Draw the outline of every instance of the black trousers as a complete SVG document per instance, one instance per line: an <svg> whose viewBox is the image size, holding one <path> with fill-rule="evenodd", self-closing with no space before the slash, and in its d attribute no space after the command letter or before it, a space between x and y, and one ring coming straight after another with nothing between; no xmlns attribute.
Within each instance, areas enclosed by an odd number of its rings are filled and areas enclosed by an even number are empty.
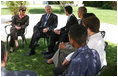
<svg viewBox="0 0 118 77"><path fill-rule="evenodd" d="M68 35L68 33L65 33L58 35L53 32L51 34L50 43L48 47L48 52L53 53L55 53L57 50L60 42L69 42ZM57 41L57 45L56 43Z"/></svg>
<svg viewBox="0 0 118 77"><path fill-rule="evenodd" d="M45 35L50 33L51 32L43 33L43 29L45 28L39 28L36 26L34 26L33 33L30 44L29 43L29 48L31 48L31 52L30 50L31 53L35 53L35 48L38 43L38 40Z"/></svg>

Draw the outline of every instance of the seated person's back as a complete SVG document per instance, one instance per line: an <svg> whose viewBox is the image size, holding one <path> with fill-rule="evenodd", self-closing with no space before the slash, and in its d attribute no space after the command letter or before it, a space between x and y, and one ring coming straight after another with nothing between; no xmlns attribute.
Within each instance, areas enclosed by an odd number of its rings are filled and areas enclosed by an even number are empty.
<svg viewBox="0 0 118 77"><path fill-rule="evenodd" d="M90 49L86 44L87 35L87 31L85 27L81 25L82 26L76 25L75 25L71 27L69 33L69 40L71 44L76 50L73 55L72 54L71 60L68 71L68 74L66 75L73 76L78 76L76 75L81 76L89 76L98 75L96 74L100 71L101 65L100 59L99 55L96 50Z"/></svg>

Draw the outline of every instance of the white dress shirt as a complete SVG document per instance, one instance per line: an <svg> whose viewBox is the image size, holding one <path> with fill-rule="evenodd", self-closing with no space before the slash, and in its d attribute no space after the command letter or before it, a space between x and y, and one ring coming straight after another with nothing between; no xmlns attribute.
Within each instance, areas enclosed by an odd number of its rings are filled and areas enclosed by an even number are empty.
<svg viewBox="0 0 118 77"><path fill-rule="evenodd" d="M68 16L67 21L69 21L70 17L74 14L70 14L70 16Z"/></svg>
<svg viewBox="0 0 118 77"><path fill-rule="evenodd" d="M88 40L87 44L89 48L94 49L97 51L100 57L101 64L101 68L105 65L107 65L106 58L106 53L104 49L105 47L105 43L102 37L100 32L98 33L97 33L89 37L88 36ZM71 60L71 56L72 56L74 52L70 53L66 58L66 60L70 61Z"/></svg>

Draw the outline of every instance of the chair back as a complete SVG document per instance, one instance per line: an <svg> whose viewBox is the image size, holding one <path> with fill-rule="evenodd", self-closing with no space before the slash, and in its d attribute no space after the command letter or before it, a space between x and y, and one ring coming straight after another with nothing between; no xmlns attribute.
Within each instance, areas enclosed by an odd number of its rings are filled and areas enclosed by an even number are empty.
<svg viewBox="0 0 118 77"><path fill-rule="evenodd" d="M102 38L106 37L105 36L105 31L100 31Z"/></svg>
<svg viewBox="0 0 118 77"><path fill-rule="evenodd" d="M106 66L105 64L98 73L97 76L100 76L103 71L105 70ZM102 38L106 37L105 36L105 31L100 31ZM108 46L108 42L105 41L105 46L104 50L107 51Z"/></svg>

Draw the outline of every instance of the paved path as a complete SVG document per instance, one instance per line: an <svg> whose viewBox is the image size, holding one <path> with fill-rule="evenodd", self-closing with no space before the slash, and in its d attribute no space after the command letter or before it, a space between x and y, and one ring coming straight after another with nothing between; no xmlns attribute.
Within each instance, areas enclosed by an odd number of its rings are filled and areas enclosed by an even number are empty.
<svg viewBox="0 0 118 77"><path fill-rule="evenodd" d="M110 24L105 23L101 23L100 30L100 31L104 30L106 33L104 40L114 43L117 43L118 42L117 35L118 26ZM33 28L37 23L40 19L42 15L43 14L29 14L30 18L30 22L28 28L27 26L27 31L26 38L31 38L33 33ZM11 15L2 15L1 18L1 39L5 41L6 40L6 36L4 26L8 24L5 24L5 22L10 20L11 19ZM58 27L56 28L60 28L64 26L65 26L67 18L67 16L63 15L56 14L58 15ZM7 31L9 32L9 28L10 29L9 27Z"/></svg>

